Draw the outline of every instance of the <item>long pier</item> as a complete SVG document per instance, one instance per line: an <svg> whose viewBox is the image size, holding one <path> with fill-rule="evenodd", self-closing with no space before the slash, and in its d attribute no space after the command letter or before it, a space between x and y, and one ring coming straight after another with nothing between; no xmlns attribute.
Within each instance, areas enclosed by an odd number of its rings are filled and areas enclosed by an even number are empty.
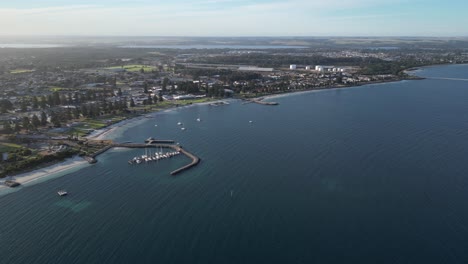
<svg viewBox="0 0 468 264"><path fill-rule="evenodd" d="M252 103L257 103L257 104L273 106L274 105L279 105L279 103L275 102L266 102L262 100L265 98L260 98L256 99L243 99L245 100Z"/></svg>
<svg viewBox="0 0 468 264"><path fill-rule="evenodd" d="M453 78L437 77L424 77L427 79L441 80L445 80L460 81L468 81L468 79L460 78Z"/></svg>
<svg viewBox="0 0 468 264"><path fill-rule="evenodd" d="M154 143L151 141L148 143L143 144L135 143L114 143L108 146L107 146L91 155L84 158L90 163L97 163L96 157L112 148L120 147L125 148L170 148L183 154L190 158L192 162L182 167L171 172L170 175L174 175L178 174L195 166L199 163L201 159L195 155L182 148L181 146L177 145L161 143ZM169 142L175 142L173 141L168 141Z"/></svg>

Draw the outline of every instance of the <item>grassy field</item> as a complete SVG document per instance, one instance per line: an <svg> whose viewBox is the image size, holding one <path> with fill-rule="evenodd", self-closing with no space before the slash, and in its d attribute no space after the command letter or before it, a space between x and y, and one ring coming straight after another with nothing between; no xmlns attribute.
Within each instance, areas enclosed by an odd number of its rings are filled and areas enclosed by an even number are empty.
<svg viewBox="0 0 468 264"><path fill-rule="evenodd" d="M144 65L133 64L135 65L124 65L123 67L119 66L104 68L110 70L117 69L121 69L121 68L125 69L130 72L137 72L141 70L143 68L145 72L151 72L152 70L156 70L156 67L152 66Z"/></svg>
<svg viewBox="0 0 468 264"><path fill-rule="evenodd" d="M50 88L49 86L49 91L54 92L59 91L70 90L72 89L62 87L52 86Z"/></svg>
<svg viewBox="0 0 468 264"><path fill-rule="evenodd" d="M11 70L10 72L11 74L15 74L28 73L33 72L36 70L21 69L14 69L16 70Z"/></svg>
<svg viewBox="0 0 468 264"><path fill-rule="evenodd" d="M21 146L13 143L7 143L4 142L0 143L0 152L8 152L13 151L19 148L21 148Z"/></svg>

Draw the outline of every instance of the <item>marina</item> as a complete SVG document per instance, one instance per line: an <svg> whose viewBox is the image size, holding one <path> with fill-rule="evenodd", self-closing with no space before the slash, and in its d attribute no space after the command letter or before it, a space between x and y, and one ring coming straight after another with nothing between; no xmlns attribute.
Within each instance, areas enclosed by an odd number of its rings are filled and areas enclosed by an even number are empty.
<svg viewBox="0 0 468 264"><path fill-rule="evenodd" d="M176 144L168 144L154 143L157 142L176 142L172 140L156 140L150 137L146 140L144 144L132 143L113 143L107 146L90 156L84 157L90 164L96 163L97 161L96 157L105 152L113 148L119 147L122 148L145 148L145 154L133 158L127 161L131 165L146 163L157 161L174 157L182 154L186 156L192 160L192 162L180 168L175 170L170 173L172 175L178 174L195 166L200 162L200 158L184 149L180 145ZM163 149L170 149L173 151L165 152L164 153ZM156 152L148 151L148 149L156 149Z"/></svg>

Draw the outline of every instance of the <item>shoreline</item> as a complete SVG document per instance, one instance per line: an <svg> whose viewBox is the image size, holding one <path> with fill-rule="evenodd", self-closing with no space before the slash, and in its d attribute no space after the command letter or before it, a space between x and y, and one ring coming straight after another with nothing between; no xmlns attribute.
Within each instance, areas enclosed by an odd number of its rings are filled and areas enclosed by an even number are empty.
<svg viewBox="0 0 468 264"><path fill-rule="evenodd" d="M63 173L80 166L89 165L89 162L78 156L74 156L74 157L43 167L23 172L0 179L0 196L11 192L4 192L8 190L14 191L20 189L25 186L29 186L30 184L42 179L47 180L51 176L55 176L60 173ZM208 105L212 103L228 100L230 99L223 100L216 100L205 102L197 103L181 106L176 106L174 105L170 107L146 113L142 113L136 116L118 122L97 130L86 136L84 138L91 140L103 140L108 139L107 136L126 125L144 119L148 119L148 117L153 118L156 114L167 111L171 111L178 108L185 108L202 105ZM21 187L13 188L7 187L4 183L7 180L13 180L21 184ZM64 176L69 173L64 174L59 177Z"/></svg>
<svg viewBox="0 0 468 264"><path fill-rule="evenodd" d="M10 188L2 184L6 181L4 180L13 179L22 185L30 183L59 173L68 171L81 165L88 164L90 163L81 157L76 156L49 166L36 169L0 179L0 191ZM108 135L111 134L120 128L133 122L149 118L154 118L159 113L173 110L179 108L185 108L203 105L207 105L228 100L237 100L242 98L229 98L191 104L181 106L173 105L169 107L145 113L140 113L133 117L119 121L106 127L96 130L85 136L84 138L90 140L106 140ZM375 84L382 84L395 82L399 82L407 80L419 80L424 78L412 75L416 78L407 78L395 80L381 81L376 81L350 86L343 86L321 87L313 89L300 90L276 94L260 95L252 98L262 98L266 100L291 95L327 90L360 87Z"/></svg>
<svg viewBox="0 0 468 264"><path fill-rule="evenodd" d="M395 83L404 81L421 80L425 79L424 77L414 76L417 78L410 78L394 80L382 81L374 81L356 85L350 86L340 86L320 87L312 89L307 89L288 92L272 94L258 96L253 98L262 98L266 100L283 97L285 96L292 95L322 91L329 90L333 90L344 89L362 87L369 85L380 84Z"/></svg>
<svg viewBox="0 0 468 264"><path fill-rule="evenodd" d="M7 180L13 180L21 184L21 186L27 186L31 183L44 178L64 172L82 165L88 164L88 162L80 157L76 156L71 158L67 159L62 162L49 166L37 169L12 176L8 176L0 180L1 185L0 186L0 192L7 189L13 189L15 188L10 188L2 184Z"/></svg>

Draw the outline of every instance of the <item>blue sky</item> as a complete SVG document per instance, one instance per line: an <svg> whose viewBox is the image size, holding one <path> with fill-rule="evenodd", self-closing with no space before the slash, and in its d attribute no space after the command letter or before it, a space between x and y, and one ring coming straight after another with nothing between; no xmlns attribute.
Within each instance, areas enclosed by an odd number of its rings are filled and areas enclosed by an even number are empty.
<svg viewBox="0 0 468 264"><path fill-rule="evenodd" d="M83 0L79 1L59 0L0 0L0 35L98 35L129 36L133 35L144 36L468 36L468 0L437 1L433 0L320 0L258 0L254 1L240 0L202 0L198 1L180 0L163 1L153 0Z"/></svg>

